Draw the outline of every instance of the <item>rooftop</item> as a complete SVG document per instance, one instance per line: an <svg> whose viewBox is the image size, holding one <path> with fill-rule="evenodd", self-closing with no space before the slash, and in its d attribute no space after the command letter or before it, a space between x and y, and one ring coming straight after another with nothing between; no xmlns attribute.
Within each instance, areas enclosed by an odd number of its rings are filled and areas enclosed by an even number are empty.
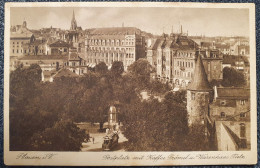
<svg viewBox="0 0 260 168"><path fill-rule="evenodd" d="M28 56L24 56L18 59L21 60L55 60L59 59L60 60L67 60L68 58L68 56L60 55L32 55Z"/></svg>
<svg viewBox="0 0 260 168"><path fill-rule="evenodd" d="M62 68L64 69L60 69L53 77L55 78L62 77L78 77L78 75L77 74L70 71L71 70L66 69Z"/></svg>
<svg viewBox="0 0 260 168"><path fill-rule="evenodd" d="M243 88L227 87L224 88L217 88L217 90L218 98L233 99L248 99L250 96L250 89L244 88Z"/></svg>
<svg viewBox="0 0 260 168"><path fill-rule="evenodd" d="M140 29L138 29L134 27L111 27L107 28L99 28L91 29L90 32L91 35L134 35L135 33L139 34L141 33Z"/></svg>
<svg viewBox="0 0 260 168"><path fill-rule="evenodd" d="M66 43L66 42L59 40L55 42L50 44L49 46L52 47L70 47L70 44Z"/></svg>

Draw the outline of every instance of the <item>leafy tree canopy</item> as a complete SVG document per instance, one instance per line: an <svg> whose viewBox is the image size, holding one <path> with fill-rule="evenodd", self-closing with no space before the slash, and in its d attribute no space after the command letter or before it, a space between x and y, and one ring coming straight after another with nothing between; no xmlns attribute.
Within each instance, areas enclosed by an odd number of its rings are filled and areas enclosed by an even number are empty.
<svg viewBox="0 0 260 168"><path fill-rule="evenodd" d="M241 72L233 68L227 67L226 66L223 70L223 80L221 84L225 87L233 87L231 86L237 87L241 87L245 85L246 83L246 82L243 72Z"/></svg>

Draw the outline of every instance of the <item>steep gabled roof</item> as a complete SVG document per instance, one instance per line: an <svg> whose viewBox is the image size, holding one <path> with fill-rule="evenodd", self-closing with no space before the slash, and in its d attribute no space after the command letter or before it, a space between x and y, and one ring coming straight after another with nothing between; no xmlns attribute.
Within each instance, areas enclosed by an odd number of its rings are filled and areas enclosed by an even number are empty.
<svg viewBox="0 0 260 168"><path fill-rule="evenodd" d="M205 91L207 91L212 90L212 89L209 84L206 73L204 67L204 66L202 62L201 55L199 55L196 62L194 75L193 79L191 83L188 87L188 90Z"/></svg>
<svg viewBox="0 0 260 168"><path fill-rule="evenodd" d="M71 46L67 43L63 41L59 40L49 45L51 47L69 47Z"/></svg>
<svg viewBox="0 0 260 168"><path fill-rule="evenodd" d="M66 69L62 69L60 70L52 77L56 78L64 76L65 77L77 77L79 76L75 73L70 71L71 70Z"/></svg>

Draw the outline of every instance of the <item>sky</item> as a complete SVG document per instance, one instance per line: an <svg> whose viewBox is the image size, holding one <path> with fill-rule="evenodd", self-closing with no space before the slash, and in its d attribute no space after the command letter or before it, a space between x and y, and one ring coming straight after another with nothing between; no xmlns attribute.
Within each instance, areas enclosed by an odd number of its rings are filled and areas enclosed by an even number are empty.
<svg viewBox="0 0 260 168"><path fill-rule="evenodd" d="M78 27L79 25L84 29L90 28L111 27L121 27L123 23L125 27L136 27L147 32L159 35L163 33L171 33L172 29L176 33L180 31L180 25L182 25L184 33L188 32L189 35L223 36L249 36L249 9L219 8L184 8L170 7L166 8L144 7L140 8L130 7L129 8L123 7L91 7L72 7L11 7L11 25L21 25L24 20L28 21L26 26L30 29L37 29L49 27L52 27L64 29L69 29L71 22L73 10L75 11L75 15Z"/></svg>

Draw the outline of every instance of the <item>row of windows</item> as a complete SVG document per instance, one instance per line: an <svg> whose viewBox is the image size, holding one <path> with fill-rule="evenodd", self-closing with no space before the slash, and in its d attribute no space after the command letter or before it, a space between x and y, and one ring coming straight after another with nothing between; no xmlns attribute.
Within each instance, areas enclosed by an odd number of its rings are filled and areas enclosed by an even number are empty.
<svg viewBox="0 0 260 168"><path fill-rule="evenodd" d="M240 113L239 117L240 115L240 118L245 118L246 117L246 113L245 112L241 112L243 113ZM221 118L225 118L226 117L226 113L225 112L221 112L220 115Z"/></svg>
<svg viewBox="0 0 260 168"><path fill-rule="evenodd" d="M105 62L107 64L111 64L115 61L124 61L122 59L118 58L116 59L111 60L105 59L87 59L87 63L97 63L97 64L101 62ZM131 60L126 60L125 63L127 65L129 65L133 63L135 61Z"/></svg>
<svg viewBox="0 0 260 168"><path fill-rule="evenodd" d="M182 52L177 52L177 56L182 57L193 57L194 55L194 53Z"/></svg>
<svg viewBox="0 0 260 168"><path fill-rule="evenodd" d="M186 78L186 77L191 78L193 77L193 73L191 72L185 72L177 70L175 70L174 73L174 75L179 76Z"/></svg>
<svg viewBox="0 0 260 168"><path fill-rule="evenodd" d="M191 99L194 100L196 99L196 95L193 91L191 94ZM204 95L204 100L208 101L206 100L208 100L208 95ZM200 98L202 98L201 95Z"/></svg>
<svg viewBox="0 0 260 168"><path fill-rule="evenodd" d="M15 44L23 44L23 40L21 43L19 42L18 42ZM12 43L14 44L16 43L14 42Z"/></svg>
<svg viewBox="0 0 260 168"><path fill-rule="evenodd" d="M94 40L90 40L88 41L90 45L96 45L111 46L118 46L122 45L120 46L127 45L133 45L135 44L134 39L130 39L125 41L124 40L120 41L122 40L98 40L92 39Z"/></svg>
<svg viewBox="0 0 260 168"><path fill-rule="evenodd" d="M223 106L225 106L227 104L226 100L223 100L219 103ZM245 105L246 104L246 100L240 100L239 103L240 101L240 105Z"/></svg>
<svg viewBox="0 0 260 168"><path fill-rule="evenodd" d="M184 67L193 68L193 62L179 61L177 61L177 66Z"/></svg>
<svg viewBox="0 0 260 168"><path fill-rule="evenodd" d="M122 51L130 52L134 52L136 50L133 48L121 48L107 47L89 47L90 51L107 51L111 50Z"/></svg>
<svg viewBox="0 0 260 168"><path fill-rule="evenodd" d="M88 55L92 57L111 57L115 56L116 57L120 57L125 58L123 57L130 58L134 58L134 53L128 53L124 54L118 53L89 53Z"/></svg>

